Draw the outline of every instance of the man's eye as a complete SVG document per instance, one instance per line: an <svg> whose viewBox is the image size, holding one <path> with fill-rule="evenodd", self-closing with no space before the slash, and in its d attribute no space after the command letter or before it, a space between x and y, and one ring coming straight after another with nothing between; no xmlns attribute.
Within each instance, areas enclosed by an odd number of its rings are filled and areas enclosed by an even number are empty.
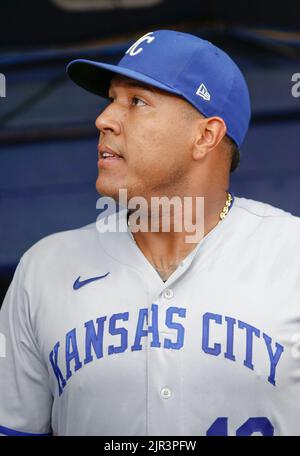
<svg viewBox="0 0 300 456"><path fill-rule="evenodd" d="M132 103L135 105L137 105L142 106L147 104L141 99L135 96L133 97L132 98Z"/></svg>

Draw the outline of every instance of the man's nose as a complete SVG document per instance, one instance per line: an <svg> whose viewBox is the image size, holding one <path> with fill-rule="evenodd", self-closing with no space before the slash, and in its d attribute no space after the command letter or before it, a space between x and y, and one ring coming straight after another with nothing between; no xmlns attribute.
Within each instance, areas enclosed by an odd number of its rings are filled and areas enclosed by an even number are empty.
<svg viewBox="0 0 300 456"><path fill-rule="evenodd" d="M116 110L112 108L112 104L108 105L103 111L96 119L95 124L97 129L102 133L112 132L112 133L116 134L120 134L121 128L120 122L117 116Z"/></svg>

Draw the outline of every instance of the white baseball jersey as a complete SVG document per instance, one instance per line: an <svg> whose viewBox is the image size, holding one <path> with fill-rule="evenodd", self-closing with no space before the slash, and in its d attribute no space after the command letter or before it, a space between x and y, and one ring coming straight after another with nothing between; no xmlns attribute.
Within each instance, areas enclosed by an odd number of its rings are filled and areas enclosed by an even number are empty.
<svg viewBox="0 0 300 456"><path fill-rule="evenodd" d="M6 357L0 357L0 434L45 434L54 432L60 435L163 435L167 436L242 435L300 435L300 219L284 211L263 203L236 197L233 206L224 220L208 233L165 283L137 246L129 232L100 233L95 224L76 230L55 234L38 242L22 257L0 312L0 332L6 340ZM122 211L120 217L126 218L126 211Z"/></svg>

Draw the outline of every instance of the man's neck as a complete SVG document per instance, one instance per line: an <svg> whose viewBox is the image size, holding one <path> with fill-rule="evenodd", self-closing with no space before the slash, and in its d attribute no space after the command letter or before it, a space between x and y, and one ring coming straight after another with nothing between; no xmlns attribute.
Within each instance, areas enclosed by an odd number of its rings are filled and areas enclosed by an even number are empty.
<svg viewBox="0 0 300 456"><path fill-rule="evenodd" d="M201 239L209 233L220 221L220 214L225 204L227 197L226 191L216 197L211 198L205 197L204 201L203 226L201 230L201 237L197 236L197 241L193 242L187 241L187 239L192 239L191 235L192 233L185 230L183 223L182 232L174 232L174 229L169 232L163 232L162 228L161 217L159 221L159 232L153 232L149 229L147 232L139 231L132 233L136 243L145 256L152 265L163 280L167 280L180 264L188 255L191 251L195 249ZM148 220L148 226L151 227L151 216ZM171 227L174 226L173 219L171 218ZM193 212L193 221L196 218Z"/></svg>

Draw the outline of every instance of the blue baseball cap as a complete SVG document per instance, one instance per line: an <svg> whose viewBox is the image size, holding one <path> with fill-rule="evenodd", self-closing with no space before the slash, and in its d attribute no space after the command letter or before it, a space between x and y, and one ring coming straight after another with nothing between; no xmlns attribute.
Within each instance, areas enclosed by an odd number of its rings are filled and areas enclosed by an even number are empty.
<svg viewBox="0 0 300 456"><path fill-rule="evenodd" d="M117 74L131 78L151 85L157 88L184 98L206 117L218 116L224 120L227 128L227 134L239 147L243 141L248 129L251 113L249 94L246 82L239 68L225 52L208 41L187 33L171 30L157 30L144 35L135 42L125 53L117 65L94 61L79 59L70 62L67 67L67 72L69 76L75 83L88 91L103 97L108 97L109 84L113 76Z"/></svg>

